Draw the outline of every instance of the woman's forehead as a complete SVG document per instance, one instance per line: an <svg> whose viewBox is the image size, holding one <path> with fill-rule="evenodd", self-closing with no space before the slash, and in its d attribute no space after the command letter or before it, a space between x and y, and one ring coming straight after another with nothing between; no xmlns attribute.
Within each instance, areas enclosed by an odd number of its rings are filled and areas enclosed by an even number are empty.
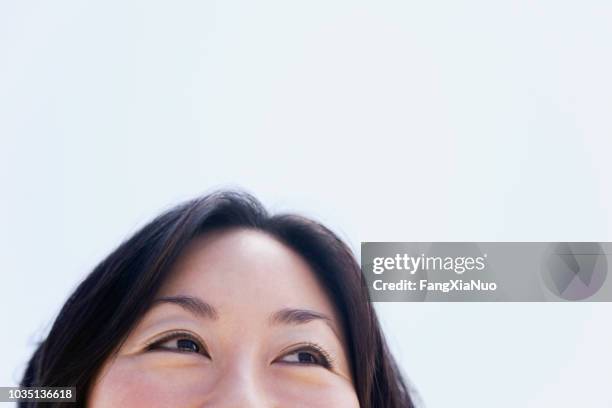
<svg viewBox="0 0 612 408"><path fill-rule="evenodd" d="M187 293L203 299L221 309L235 308L241 305L265 311L277 310L281 308L294 307L314 309L333 316L332 302L327 296L314 271L302 256L275 238L263 232L250 229L229 229L212 231L197 238L189 245L174 266L169 278L160 291L160 296L170 296Z"/></svg>

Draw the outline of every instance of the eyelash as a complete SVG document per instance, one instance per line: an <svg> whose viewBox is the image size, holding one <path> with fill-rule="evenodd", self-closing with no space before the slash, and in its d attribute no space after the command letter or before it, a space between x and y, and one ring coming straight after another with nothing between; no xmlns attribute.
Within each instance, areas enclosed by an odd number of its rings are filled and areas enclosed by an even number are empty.
<svg viewBox="0 0 612 408"><path fill-rule="evenodd" d="M292 354L305 351L313 353L320 363L288 363L286 364L307 365L318 365L323 367L327 369L331 369L335 366L335 361L332 357L324 348L319 345L315 343L310 342L306 342L296 345L292 346L290 350L284 353L278 360Z"/></svg>
<svg viewBox="0 0 612 408"><path fill-rule="evenodd" d="M188 332L178 331L171 331L163 334L158 338L150 342L146 346L146 351L152 351L161 350L177 352L182 353L195 353L200 354L208 358L210 358L208 351L204 345L204 342L198 337ZM199 349L197 352L193 351L188 351L166 347L161 347L162 344L173 340L180 340L183 339L187 339L192 341L196 344Z"/></svg>
<svg viewBox="0 0 612 408"><path fill-rule="evenodd" d="M198 337L188 332L180 331L173 331L162 334L161 336L150 342L145 347L146 351L156 351L160 350L171 351L181 353L196 353L191 351L185 351L178 349L174 349L166 347L161 347L162 344L172 340L188 339L196 343L199 349L198 353L208 358L211 358L202 340ZM316 343L309 342L305 342L292 346L290 349L283 353L281 357L274 361L280 360L285 357L292 354L306 351L314 354L316 359L320 361L319 363L294 363L282 362L287 364L302 365L318 365L328 369L333 369L335 362L334 358L322 347Z"/></svg>

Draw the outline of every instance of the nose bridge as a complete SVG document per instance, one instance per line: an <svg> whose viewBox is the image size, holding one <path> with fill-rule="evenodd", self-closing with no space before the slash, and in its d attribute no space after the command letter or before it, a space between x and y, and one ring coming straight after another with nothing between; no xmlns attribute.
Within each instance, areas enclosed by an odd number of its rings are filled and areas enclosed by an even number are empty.
<svg viewBox="0 0 612 408"><path fill-rule="evenodd" d="M257 359L244 353L236 352L223 366L219 368L219 376L211 392L212 394L209 403L205 404L206 407L223 408L267 408L271 407L264 385L265 378Z"/></svg>

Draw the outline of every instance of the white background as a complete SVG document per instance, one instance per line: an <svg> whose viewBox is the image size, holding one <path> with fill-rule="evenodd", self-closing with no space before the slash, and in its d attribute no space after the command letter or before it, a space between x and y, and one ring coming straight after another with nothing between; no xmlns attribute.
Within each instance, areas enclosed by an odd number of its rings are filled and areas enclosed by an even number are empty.
<svg viewBox="0 0 612 408"><path fill-rule="evenodd" d="M216 187L239 186L252 192L274 211L290 210L315 217L332 227L358 252L360 241L612 241L612 78L612 8L609 1L311 1L228 1L4 1L0 3L0 385L16 384L29 356L72 289L112 248L163 209ZM571 303L507 304L378 304L387 335L404 369L428 407L576 407L612 407L612 304Z"/></svg>

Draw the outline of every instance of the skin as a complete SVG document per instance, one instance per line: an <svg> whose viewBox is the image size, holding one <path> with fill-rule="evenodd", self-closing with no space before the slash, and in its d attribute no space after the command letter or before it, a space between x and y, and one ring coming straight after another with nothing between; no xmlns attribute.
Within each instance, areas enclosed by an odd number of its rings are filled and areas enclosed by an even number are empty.
<svg viewBox="0 0 612 408"><path fill-rule="evenodd" d="M265 233L242 228L211 232L193 241L175 266L170 278L161 289L156 302L133 330L117 352L104 365L89 394L87 405L94 408L115 407L318 407L351 408L359 407L339 318L313 271L300 255ZM172 331L180 331L179 335L148 348L153 343ZM324 365L324 353L331 359L331 368Z"/></svg>

